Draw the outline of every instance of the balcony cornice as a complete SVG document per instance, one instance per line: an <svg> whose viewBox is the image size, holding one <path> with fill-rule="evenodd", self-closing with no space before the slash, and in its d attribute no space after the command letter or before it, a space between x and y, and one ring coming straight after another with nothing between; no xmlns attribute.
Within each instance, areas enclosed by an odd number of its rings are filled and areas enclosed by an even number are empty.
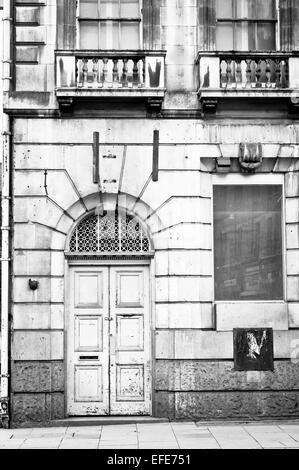
<svg viewBox="0 0 299 470"><path fill-rule="evenodd" d="M113 59L120 58L129 58L133 57L136 58L148 56L149 57L155 57L160 56L165 57L168 51L164 50L86 50L71 49L67 50L55 50L55 55L64 56L74 56L79 58L92 57L96 57L101 58L99 57L115 58Z"/></svg>

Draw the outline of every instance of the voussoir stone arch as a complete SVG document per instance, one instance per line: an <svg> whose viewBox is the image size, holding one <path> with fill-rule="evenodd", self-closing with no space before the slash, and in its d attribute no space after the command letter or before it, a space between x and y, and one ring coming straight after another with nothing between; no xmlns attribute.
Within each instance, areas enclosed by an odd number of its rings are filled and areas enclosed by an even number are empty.
<svg viewBox="0 0 299 470"><path fill-rule="evenodd" d="M119 194L102 194L97 192L79 199L63 213L58 222L55 230L62 235L56 243L56 248L67 251L68 249L70 238L76 226L91 213L99 214L104 213L115 212L117 208L121 211L124 211L133 217L138 219L147 233L150 240L151 250L154 250L154 244L155 235L163 229L162 223L158 215L154 214L152 209L145 203L131 195L121 193Z"/></svg>

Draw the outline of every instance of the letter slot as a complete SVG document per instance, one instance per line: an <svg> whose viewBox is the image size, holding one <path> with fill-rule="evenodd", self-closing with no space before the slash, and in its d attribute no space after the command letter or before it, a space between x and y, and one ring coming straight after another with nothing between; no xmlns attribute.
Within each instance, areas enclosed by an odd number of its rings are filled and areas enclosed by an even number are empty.
<svg viewBox="0 0 299 470"><path fill-rule="evenodd" d="M86 355L80 355L79 358L81 360L98 360L99 358L99 356L98 355L94 356Z"/></svg>

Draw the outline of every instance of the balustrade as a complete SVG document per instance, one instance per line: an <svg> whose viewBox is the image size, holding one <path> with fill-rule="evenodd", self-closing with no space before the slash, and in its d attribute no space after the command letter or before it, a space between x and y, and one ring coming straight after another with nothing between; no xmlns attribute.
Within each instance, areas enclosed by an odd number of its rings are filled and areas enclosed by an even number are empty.
<svg viewBox="0 0 299 470"><path fill-rule="evenodd" d="M220 84L222 88L231 88L235 87L250 88L258 87L263 88L288 88L288 59L284 58L255 57L245 56L243 57L225 56L220 58Z"/></svg>
<svg viewBox="0 0 299 470"><path fill-rule="evenodd" d="M120 88L124 87L131 88L141 88L145 86L145 58L136 57L128 58L89 57L76 58L76 76L77 86L82 88Z"/></svg>

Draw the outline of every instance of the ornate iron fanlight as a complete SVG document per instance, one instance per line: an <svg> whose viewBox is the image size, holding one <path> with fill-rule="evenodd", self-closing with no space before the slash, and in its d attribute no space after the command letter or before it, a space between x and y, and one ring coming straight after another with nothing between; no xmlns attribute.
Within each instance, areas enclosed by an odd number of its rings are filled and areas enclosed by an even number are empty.
<svg viewBox="0 0 299 470"><path fill-rule="evenodd" d="M150 251L150 241L145 231L138 220L130 215L119 212L105 213L102 215L91 214L84 218L75 228L71 236L69 244L69 251L72 253L119 253L141 253Z"/></svg>

